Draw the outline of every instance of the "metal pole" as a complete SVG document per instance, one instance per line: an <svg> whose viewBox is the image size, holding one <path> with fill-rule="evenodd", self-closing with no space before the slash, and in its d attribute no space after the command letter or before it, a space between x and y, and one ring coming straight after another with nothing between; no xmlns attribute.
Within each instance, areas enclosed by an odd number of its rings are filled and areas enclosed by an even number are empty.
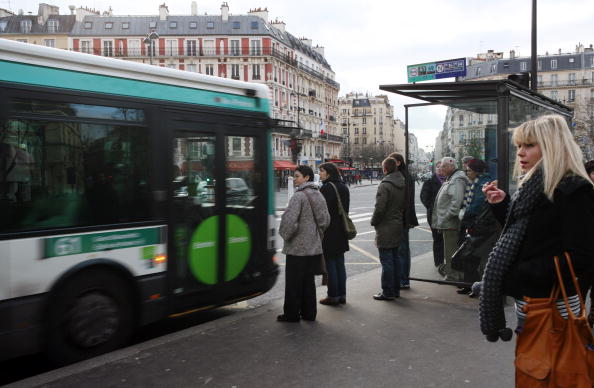
<svg viewBox="0 0 594 388"><path fill-rule="evenodd" d="M530 84L532 89L535 93L537 90L537 73L538 69L537 62L537 0L532 0L532 23L531 46L531 80Z"/></svg>

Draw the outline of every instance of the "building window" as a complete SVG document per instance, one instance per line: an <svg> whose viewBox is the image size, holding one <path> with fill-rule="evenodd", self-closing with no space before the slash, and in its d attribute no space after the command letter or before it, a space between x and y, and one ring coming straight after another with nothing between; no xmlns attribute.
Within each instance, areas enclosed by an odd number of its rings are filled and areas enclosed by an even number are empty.
<svg viewBox="0 0 594 388"><path fill-rule="evenodd" d="M366 133L366 128L364 128L366 127L362 128L362 134L365 135Z"/></svg>
<svg viewBox="0 0 594 388"><path fill-rule="evenodd" d="M240 41L238 40L232 40L230 41L231 47L231 55L235 56L239 56L241 54L240 49Z"/></svg>
<svg viewBox="0 0 594 388"><path fill-rule="evenodd" d="M174 64L167 64L167 68L173 69L177 69L177 66Z"/></svg>
<svg viewBox="0 0 594 388"><path fill-rule="evenodd" d="M362 140L362 144L367 144L366 137L363 137Z"/></svg>
<svg viewBox="0 0 594 388"><path fill-rule="evenodd" d="M568 76L569 85L575 85L576 83L576 74L574 73L570 73Z"/></svg>
<svg viewBox="0 0 594 388"><path fill-rule="evenodd" d="M232 64L231 67L231 73L232 71L231 78L237 80L241 79L240 78L239 71L239 65L237 64Z"/></svg>
<svg viewBox="0 0 594 388"><path fill-rule="evenodd" d="M558 91L554 90L552 91L551 92L551 99L556 100L558 99Z"/></svg>
<svg viewBox="0 0 594 388"><path fill-rule="evenodd" d="M103 41L103 55L106 56L113 56L113 41Z"/></svg>
<svg viewBox="0 0 594 388"><path fill-rule="evenodd" d="M260 65L255 64L253 65L252 66L252 79L255 80L259 80L261 79L260 66Z"/></svg>
<svg viewBox="0 0 594 388"><path fill-rule="evenodd" d="M527 63L526 61L522 61L520 64L520 70L522 71L526 71L527 69Z"/></svg>
<svg viewBox="0 0 594 388"><path fill-rule="evenodd" d="M241 137L233 137L232 140L232 151L234 155L240 155L241 153Z"/></svg>
<svg viewBox="0 0 594 388"><path fill-rule="evenodd" d="M92 29L93 27L93 22L85 22L84 25L84 29Z"/></svg>
<svg viewBox="0 0 594 388"><path fill-rule="evenodd" d="M359 134L359 132L358 128L354 128L354 134L357 135Z"/></svg>
<svg viewBox="0 0 594 388"><path fill-rule="evenodd" d="M214 75L214 66L212 64L208 64L206 65L205 66L205 74L210 75Z"/></svg>
<svg viewBox="0 0 594 388"><path fill-rule="evenodd" d="M128 40L128 55L131 56L139 56L141 53L141 41L138 39L132 39ZM121 50L123 50L123 43L121 46Z"/></svg>
<svg viewBox="0 0 594 388"><path fill-rule="evenodd" d="M551 69L557 69L558 62L557 59L552 59L550 63L551 67Z"/></svg>
<svg viewBox="0 0 594 388"><path fill-rule="evenodd" d="M7 28L7 23L9 22L5 21L0 21L0 32L5 32L6 26Z"/></svg>
<svg viewBox="0 0 594 388"><path fill-rule="evenodd" d="M251 55L255 55L256 56L261 55L261 47L260 40L251 40L250 43L250 49Z"/></svg>
<svg viewBox="0 0 594 388"><path fill-rule="evenodd" d="M211 22L207 22L207 29L214 29L214 22L210 21Z"/></svg>
<svg viewBox="0 0 594 388"><path fill-rule="evenodd" d="M189 56L196 56L197 54L196 46L197 48L196 41L194 40L187 40L186 43L186 55Z"/></svg>
<svg viewBox="0 0 594 388"><path fill-rule="evenodd" d="M358 144L359 142L359 140L358 142L359 138L354 138L354 144Z"/></svg>
<svg viewBox="0 0 594 388"><path fill-rule="evenodd" d="M177 21L170 21L169 26L170 29L176 29L177 27Z"/></svg>
<svg viewBox="0 0 594 388"><path fill-rule="evenodd" d="M348 135L348 129L347 128L343 128L343 133L344 135Z"/></svg>
<svg viewBox="0 0 594 388"><path fill-rule="evenodd" d="M158 24L154 21L149 23L149 27L150 29L154 29L156 28L156 24Z"/></svg>
<svg viewBox="0 0 594 388"><path fill-rule="evenodd" d="M47 47L51 47L55 48L55 39L44 39L44 45Z"/></svg>
<svg viewBox="0 0 594 388"><path fill-rule="evenodd" d="M171 39L166 39L165 42L165 55L170 56L176 56L177 54L177 48L178 48L177 44L177 40Z"/></svg>
<svg viewBox="0 0 594 388"><path fill-rule="evenodd" d="M30 33L31 31L32 21L30 20L21 20L20 25L20 29L21 33Z"/></svg>
<svg viewBox="0 0 594 388"><path fill-rule="evenodd" d="M464 125L464 115L459 115L459 125L462 126Z"/></svg>
<svg viewBox="0 0 594 388"><path fill-rule="evenodd" d="M187 64L186 67L186 71L191 72L196 72L196 64Z"/></svg>
<svg viewBox="0 0 594 388"><path fill-rule="evenodd" d="M543 80L542 75L538 75L537 78L537 82L538 86L543 86Z"/></svg>
<svg viewBox="0 0 594 388"><path fill-rule="evenodd" d="M481 67L477 66L475 70L475 74L476 76L480 76L481 72Z"/></svg>
<svg viewBox="0 0 594 388"><path fill-rule="evenodd" d="M112 29L113 27L113 22L105 22L105 29Z"/></svg>
<svg viewBox="0 0 594 388"><path fill-rule="evenodd" d="M252 21L251 24L251 29L258 29L258 22L256 21Z"/></svg>
<svg viewBox="0 0 594 388"><path fill-rule="evenodd" d="M575 100L575 92L577 91L573 90L568 90L568 102L574 102Z"/></svg>
<svg viewBox="0 0 594 388"><path fill-rule="evenodd" d="M240 29L240 22L238 21L234 21L233 24L233 29Z"/></svg>
<svg viewBox="0 0 594 388"><path fill-rule="evenodd" d="M569 63L574 63L575 62L575 58L571 57L570 59L569 57Z"/></svg>
<svg viewBox="0 0 594 388"><path fill-rule="evenodd" d="M59 21L57 20L48 20L47 25L48 33L55 33L58 31L59 25Z"/></svg>
<svg viewBox="0 0 594 388"><path fill-rule="evenodd" d="M189 28L192 29L197 29L197 22L195 21L191 21L189 24Z"/></svg>
<svg viewBox="0 0 594 388"><path fill-rule="evenodd" d="M126 30L129 29L130 23L128 22L122 22L122 29Z"/></svg>
<svg viewBox="0 0 594 388"><path fill-rule="evenodd" d="M86 53L91 53L91 41L87 40L81 40L80 42L81 52Z"/></svg>
<svg viewBox="0 0 594 388"><path fill-rule="evenodd" d="M557 86L558 84L558 76L557 74L553 74L552 76L551 74L551 86Z"/></svg>
<svg viewBox="0 0 594 388"><path fill-rule="evenodd" d="M491 64L491 73L495 73L497 68L497 67L496 63L492 63L494 64Z"/></svg>

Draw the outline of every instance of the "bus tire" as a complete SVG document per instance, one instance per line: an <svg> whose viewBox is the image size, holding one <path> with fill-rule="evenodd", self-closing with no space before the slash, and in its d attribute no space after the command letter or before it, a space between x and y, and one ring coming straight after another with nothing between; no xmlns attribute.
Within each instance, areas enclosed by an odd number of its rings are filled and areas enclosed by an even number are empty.
<svg viewBox="0 0 594 388"><path fill-rule="evenodd" d="M130 286L121 275L112 270L100 268L86 270L70 279L58 289L50 303L48 313L46 338L47 352L50 362L55 365L65 365L99 355L125 346L129 341L135 326L135 307Z"/></svg>

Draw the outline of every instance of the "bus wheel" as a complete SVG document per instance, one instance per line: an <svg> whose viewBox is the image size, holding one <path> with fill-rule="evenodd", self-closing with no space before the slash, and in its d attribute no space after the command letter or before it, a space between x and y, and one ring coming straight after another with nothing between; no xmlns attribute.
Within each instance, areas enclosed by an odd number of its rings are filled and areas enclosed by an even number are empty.
<svg viewBox="0 0 594 388"><path fill-rule="evenodd" d="M134 308L130 289L122 277L107 270L99 269L93 269L78 275L58 290L50 306L47 329L47 350L51 362L58 365L62 365L75 362L120 348L128 343L134 327Z"/></svg>

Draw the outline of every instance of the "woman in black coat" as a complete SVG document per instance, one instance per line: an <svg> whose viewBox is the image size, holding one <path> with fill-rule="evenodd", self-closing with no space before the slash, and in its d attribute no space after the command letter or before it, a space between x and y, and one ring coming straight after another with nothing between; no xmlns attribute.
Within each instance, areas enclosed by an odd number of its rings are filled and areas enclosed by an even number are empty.
<svg viewBox="0 0 594 388"><path fill-rule="evenodd" d="M445 178L441 172L441 162L437 162L436 167L436 171L432 174L431 178L423 183L420 194L420 199L427 210L427 221L431 229L433 240L433 247L434 265L443 271L444 257L444 249L443 236L439 230L432 227L431 223L434 204L437 195ZM445 277L445 272L439 272Z"/></svg>
<svg viewBox="0 0 594 388"><path fill-rule="evenodd" d="M339 212L339 202L336 193L338 190L344 211L348 214L349 210L350 196L348 188L341 182L339 171L335 164L331 163L325 163L319 166L320 179L324 183L320 190L326 201L331 219L330 224L324 234L323 243L323 249L328 275L328 296L320 301L321 304L328 305L336 305L346 303L346 270L344 260L344 252L349 251L349 246L344 224Z"/></svg>
<svg viewBox="0 0 594 388"><path fill-rule="evenodd" d="M558 115L547 115L525 123L514 130L513 140L517 147L516 172L519 182L519 188L511 198L492 181L484 186L483 191L495 215L504 226L501 235L489 257L483 277L480 304L481 331L492 341L509 336L502 304L502 294L516 298L516 312L518 319L518 340L530 337L529 327L530 318L531 298L548 298L557 281L553 257L558 256L572 311L577 315L580 310L580 303L563 254L569 253L578 278L582 277L589 273L592 267L594 252L591 242L594 231L594 187L587 175L581 160L582 154L571 133L564 118ZM516 369L517 382L525 378L521 369ZM568 317L564 305L559 311L562 316Z"/></svg>

